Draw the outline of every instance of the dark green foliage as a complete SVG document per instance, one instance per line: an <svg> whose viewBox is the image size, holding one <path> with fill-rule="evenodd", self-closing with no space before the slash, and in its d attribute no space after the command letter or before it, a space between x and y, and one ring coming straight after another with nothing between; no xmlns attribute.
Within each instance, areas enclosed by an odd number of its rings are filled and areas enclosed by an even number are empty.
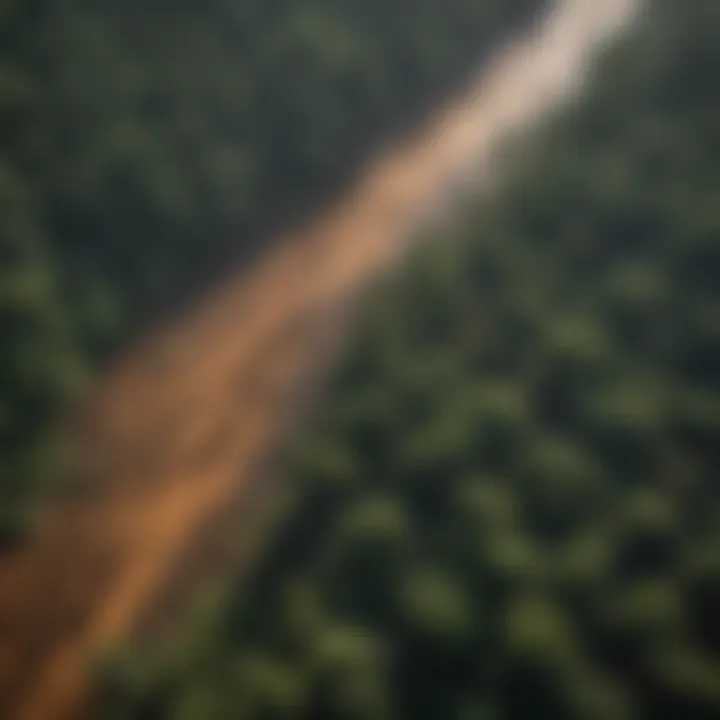
<svg viewBox="0 0 720 720"><path fill-rule="evenodd" d="M530 21L546 0L478 1L342 0L338 2L245 0L168 1L11 0L0 7L0 534L8 529L36 480L47 475L45 434L48 424L76 393L83 377L144 320L184 301L222 269L244 261L278 225L289 225L351 178L363 154L380 147L461 83L507 32Z"/></svg>
<svg viewBox="0 0 720 720"><path fill-rule="evenodd" d="M590 95L548 136L531 164L490 207L481 206L459 243L428 249L374 306L336 381L333 400L322 416L292 486L298 497L256 576L230 596L221 631L202 635L220 668L232 668L261 651L311 689L276 717L361 718L372 693L374 717L421 718L718 718L720 705L720 168L720 6L709 0L655 0L642 25L604 61ZM279 634L278 598L300 578L312 599L304 641L291 647ZM333 674L322 674L312 660L329 628L343 639L343 651L330 656ZM182 706L214 671L197 663L170 696ZM293 547L284 529L305 527L303 552L281 567L275 561ZM352 664L365 694L349 695L347 670ZM217 698L234 698L234 685L220 682ZM161 702L156 717L170 717L172 704ZM143 707L152 707L159 694L150 689ZM328 702L353 697L352 708ZM142 716L130 705L125 717Z"/></svg>

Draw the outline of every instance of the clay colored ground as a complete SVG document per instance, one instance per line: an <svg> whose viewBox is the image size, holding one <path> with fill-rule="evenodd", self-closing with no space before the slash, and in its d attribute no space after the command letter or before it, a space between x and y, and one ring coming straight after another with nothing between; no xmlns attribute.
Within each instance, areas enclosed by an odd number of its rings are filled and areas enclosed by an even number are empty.
<svg viewBox="0 0 720 720"><path fill-rule="evenodd" d="M405 253L412 230L449 210L448 202L462 184L493 179L493 151L503 134L530 126L576 89L598 44L628 23L637 7L631 0L563 0L543 28L507 48L462 101L440 115L406 145L369 166L363 178L331 212L277 245L259 262L205 298L198 308L140 343L101 380L90 399L75 438L85 472L95 482L51 510L33 540L0 560L0 716L21 720L61 720L80 716L88 696L86 666L93 653L137 630L186 559L200 551L206 533L229 507L240 507L253 486L264 481L258 465L281 443L291 413L326 368L348 322L346 311L376 277Z"/></svg>

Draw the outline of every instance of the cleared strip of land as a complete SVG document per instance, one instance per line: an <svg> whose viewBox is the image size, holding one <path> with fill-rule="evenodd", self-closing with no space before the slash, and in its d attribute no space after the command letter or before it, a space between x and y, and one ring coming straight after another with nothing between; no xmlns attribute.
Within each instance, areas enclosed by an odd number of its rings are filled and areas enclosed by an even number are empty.
<svg viewBox="0 0 720 720"><path fill-rule="evenodd" d="M290 411L327 366L344 324L342 311L384 269L402 257L413 230L436 215L463 183L492 178L494 146L507 131L528 128L578 87L597 46L630 22L638 5L631 0L564 0L534 36L511 43L461 102L447 110L403 146L368 167L363 179L333 210L277 245L258 263L210 295L197 308L139 345L100 382L85 412L77 447L82 449L84 468L97 483L52 511L33 541L0 560L0 694L7 717L25 720L76 718L87 696L86 663L94 651L134 632L179 566L203 544L203 533L229 505L237 506L258 478L257 467L279 443Z"/></svg>

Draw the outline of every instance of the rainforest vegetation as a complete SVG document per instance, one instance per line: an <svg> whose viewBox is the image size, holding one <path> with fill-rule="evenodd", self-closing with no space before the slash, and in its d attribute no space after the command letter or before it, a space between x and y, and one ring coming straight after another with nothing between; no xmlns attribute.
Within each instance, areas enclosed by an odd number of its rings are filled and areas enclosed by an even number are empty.
<svg viewBox="0 0 720 720"><path fill-rule="evenodd" d="M121 663L106 677L105 695L111 718L479 719L484 718L717 718L720 714L720 127L720 6L712 0L652 0L649 10L627 39L605 56L584 100L565 114L492 203L478 202L459 230L424 247L372 303L312 429L292 454L286 506L253 573L238 580L183 653Z"/></svg>
<svg viewBox="0 0 720 720"><path fill-rule="evenodd" d="M172 0L104 0L11 0L0 4L0 535L18 527L21 510L58 458L48 451L48 427L103 360L151 318L186 301L224 267L235 267L257 250L277 225L291 222L351 178L363 156L396 136L463 81L506 35L532 21L546 0L338 0L330 4L319 0Z"/></svg>

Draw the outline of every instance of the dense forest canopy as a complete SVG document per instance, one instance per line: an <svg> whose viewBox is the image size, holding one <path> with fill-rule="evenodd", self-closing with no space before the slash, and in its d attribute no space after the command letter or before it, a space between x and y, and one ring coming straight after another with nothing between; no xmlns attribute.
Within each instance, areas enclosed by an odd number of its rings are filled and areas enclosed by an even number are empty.
<svg viewBox="0 0 720 720"><path fill-rule="evenodd" d="M369 0L304 0L104 1L11 0L0 5L0 534L17 524L18 511L38 477L51 467L44 430L59 408L76 396L93 367L151 315L172 306L215 276L217 269L247 257L278 220L289 221L350 177L364 154L401 130L478 67L483 57L512 30L531 22L546 0Z"/></svg>
<svg viewBox="0 0 720 720"><path fill-rule="evenodd" d="M422 249L408 272L395 279L372 308L340 371L318 425L297 450L285 512L256 571L225 597L218 617L199 631L188 652L144 664L136 656L107 679L107 700L112 718L460 718L717 718L720 714L720 96L720 5L710 0L652 0L649 12L629 39L606 57L586 99L543 139L542 148L490 208L481 202L458 236Z"/></svg>

